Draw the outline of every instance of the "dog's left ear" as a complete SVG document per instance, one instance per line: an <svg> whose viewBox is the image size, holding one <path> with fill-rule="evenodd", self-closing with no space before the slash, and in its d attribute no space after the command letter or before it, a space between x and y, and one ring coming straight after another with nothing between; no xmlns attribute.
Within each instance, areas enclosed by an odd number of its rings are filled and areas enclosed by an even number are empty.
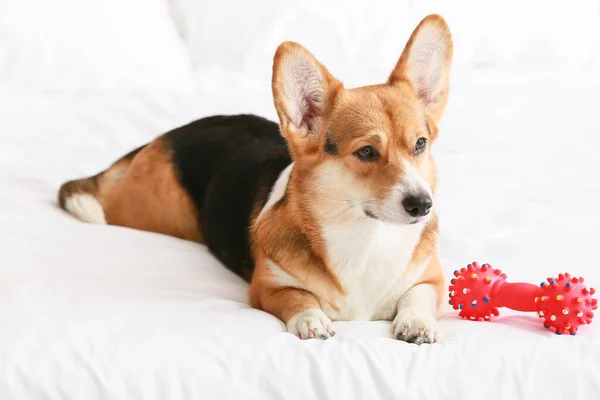
<svg viewBox="0 0 600 400"><path fill-rule="evenodd" d="M453 50L453 46L451 34L447 24L441 16L432 14L424 18L415 29L407 43L403 52L388 80L389 85L409 81L417 97L424 105L428 114L437 122L441 118L448 98L449 76Z"/></svg>

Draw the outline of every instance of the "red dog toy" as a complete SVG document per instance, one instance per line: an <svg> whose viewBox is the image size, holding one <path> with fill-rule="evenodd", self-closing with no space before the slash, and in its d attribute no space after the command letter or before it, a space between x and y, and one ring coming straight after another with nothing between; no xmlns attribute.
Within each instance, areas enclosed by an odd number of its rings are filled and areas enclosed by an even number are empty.
<svg viewBox="0 0 600 400"><path fill-rule="evenodd" d="M536 311L539 317L544 318L544 328L554 327L556 334L569 333L574 336L579 326L591 323L594 313L591 311L597 309L598 300L592 297L596 291L592 288L587 289L583 284L585 279L573 277L568 273L560 274L558 278L548 278L548 283L543 282L538 286L527 283L506 283L506 274L488 264L479 265L474 262L459 271L454 271L455 278L451 279L450 292L450 303L455 310L460 309L459 316L473 320L490 320L492 316L499 316L498 307L505 307L520 311Z"/></svg>

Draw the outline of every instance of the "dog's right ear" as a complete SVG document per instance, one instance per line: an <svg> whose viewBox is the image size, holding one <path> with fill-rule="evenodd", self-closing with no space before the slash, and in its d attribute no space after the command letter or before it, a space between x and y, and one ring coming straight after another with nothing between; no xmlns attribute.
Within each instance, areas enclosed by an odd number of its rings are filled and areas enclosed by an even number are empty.
<svg viewBox="0 0 600 400"><path fill-rule="evenodd" d="M279 116L281 132L286 139L294 157L304 153L311 152L318 148L324 118L329 110L337 94L342 86L312 54L302 46L293 42L284 42L278 48L274 57L272 85L275 107Z"/></svg>

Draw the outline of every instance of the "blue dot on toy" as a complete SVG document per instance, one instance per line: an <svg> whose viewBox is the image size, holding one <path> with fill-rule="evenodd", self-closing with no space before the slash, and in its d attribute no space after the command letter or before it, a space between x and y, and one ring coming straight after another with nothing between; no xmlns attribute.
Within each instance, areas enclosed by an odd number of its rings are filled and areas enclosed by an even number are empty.
<svg viewBox="0 0 600 400"><path fill-rule="evenodd" d="M484 297L484 302L487 302L485 303L489 302L489 298L488 297Z"/></svg>

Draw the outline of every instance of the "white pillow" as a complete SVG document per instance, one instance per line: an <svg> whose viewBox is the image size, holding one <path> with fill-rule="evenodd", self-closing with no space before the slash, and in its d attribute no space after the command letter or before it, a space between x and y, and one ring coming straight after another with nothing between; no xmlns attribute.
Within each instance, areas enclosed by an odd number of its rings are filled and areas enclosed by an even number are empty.
<svg viewBox="0 0 600 400"><path fill-rule="evenodd" d="M280 42L286 40L298 41L305 46L349 87L385 81L398 58L411 32L422 18L430 13L438 13L445 17L453 33L455 48L453 65L456 72L482 68L580 68L598 65L599 54L600 20L594 0L554 0L486 0L421 0L417 1L401 0L330 0L326 1L270 0L258 1L222 0L210 3L196 0L170 0L177 23L185 40L188 44L200 83L227 72L237 78L243 75L257 85L269 87L273 53Z"/></svg>
<svg viewBox="0 0 600 400"><path fill-rule="evenodd" d="M1 0L0 5L0 83L27 89L39 89L65 91L170 91L179 92L188 90L192 85L193 74L187 48L179 36L170 14L170 10L165 0Z"/></svg>

